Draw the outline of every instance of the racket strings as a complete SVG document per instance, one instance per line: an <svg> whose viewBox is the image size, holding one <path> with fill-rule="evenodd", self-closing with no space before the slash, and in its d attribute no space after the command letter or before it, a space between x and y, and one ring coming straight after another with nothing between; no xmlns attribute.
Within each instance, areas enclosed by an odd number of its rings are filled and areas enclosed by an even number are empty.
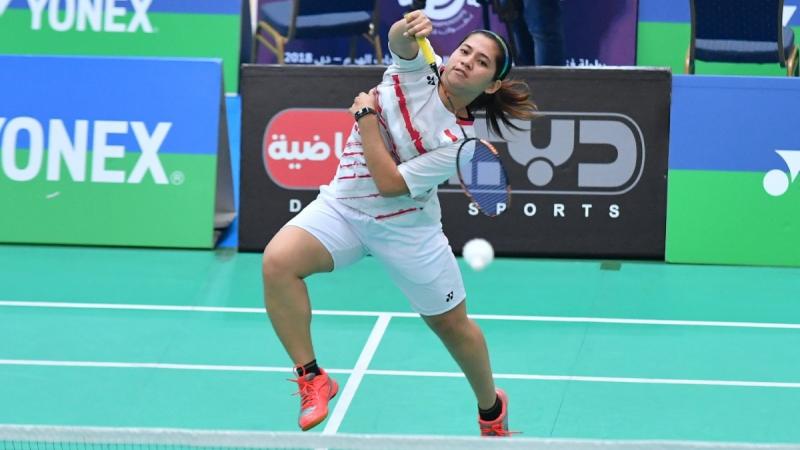
<svg viewBox="0 0 800 450"><path fill-rule="evenodd" d="M468 195L483 213L492 216L497 215L506 208L510 195L507 176L497 152L487 143L481 140L473 138L464 142L459 150L457 161L459 178Z"/></svg>
<svg viewBox="0 0 800 450"><path fill-rule="evenodd" d="M485 215L496 216L506 209L510 199L510 190L507 176L497 152L491 145L480 139L468 137L466 132L460 122L456 121L463 137L463 141L459 148L457 159L458 176L467 196L472 200ZM454 115L458 118L458 111L455 107L440 74L429 43L426 39L418 37L417 41L438 81L437 89L441 88Z"/></svg>

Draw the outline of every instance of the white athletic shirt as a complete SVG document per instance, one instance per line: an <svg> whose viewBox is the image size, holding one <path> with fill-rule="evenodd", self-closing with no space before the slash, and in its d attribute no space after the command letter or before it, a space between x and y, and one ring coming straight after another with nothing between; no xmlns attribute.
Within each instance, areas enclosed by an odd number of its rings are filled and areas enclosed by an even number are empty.
<svg viewBox="0 0 800 450"><path fill-rule="evenodd" d="M322 194L375 219L405 226L436 224L442 219L436 186L455 175L457 151L464 138L460 125L469 136L474 136L472 121L458 118L446 108L437 91L437 82L420 51L413 60L404 60L392 52L394 62L384 73L382 81L377 87L379 128L385 143L409 189L409 194L393 197L382 197L366 166L357 122L353 127L341 157L339 166L333 180L327 185L321 187ZM441 64L441 58L437 55L437 63Z"/></svg>

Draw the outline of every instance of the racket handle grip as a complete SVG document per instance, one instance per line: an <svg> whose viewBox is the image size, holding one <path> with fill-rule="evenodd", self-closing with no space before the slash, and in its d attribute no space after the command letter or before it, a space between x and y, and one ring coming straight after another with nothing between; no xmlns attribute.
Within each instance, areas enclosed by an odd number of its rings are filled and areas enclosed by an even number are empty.
<svg viewBox="0 0 800 450"><path fill-rule="evenodd" d="M429 64L435 64L435 59L433 51L431 46L428 40L424 37L416 37L416 40L425 60Z"/></svg>

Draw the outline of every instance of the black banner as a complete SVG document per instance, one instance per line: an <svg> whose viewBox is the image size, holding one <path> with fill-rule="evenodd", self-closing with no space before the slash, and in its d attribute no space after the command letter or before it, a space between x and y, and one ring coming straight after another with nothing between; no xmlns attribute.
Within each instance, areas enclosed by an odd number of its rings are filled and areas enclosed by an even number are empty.
<svg viewBox="0 0 800 450"><path fill-rule="evenodd" d="M531 123L514 122L526 131L504 130L504 141L488 133L485 119L479 115L475 125L478 135L494 142L504 159L513 191L509 209L495 219L479 215L453 181L440 186L444 230L457 252L469 238L483 237L492 242L498 255L664 259L666 208L666 184L671 76L667 70L530 68L514 70L514 77L527 80L541 115ZM316 196L316 187L329 181L339 160L335 156L353 123L346 110L356 93L377 84L382 73L380 68L322 68L245 66L242 76L243 116L242 199L239 249L259 251L285 222Z"/></svg>
<svg viewBox="0 0 800 450"><path fill-rule="evenodd" d="M367 91L379 83L385 68L357 66L352 67L280 66L243 65L241 74L242 120L239 243L239 249L245 251L262 251L274 234L290 219L318 195L318 187L329 182L335 173L338 162L337 151L346 141L354 121L348 110L358 92ZM311 160L302 156L304 146L327 150L327 155L317 150ZM285 144L285 149L276 144Z"/></svg>
<svg viewBox="0 0 800 450"><path fill-rule="evenodd" d="M490 240L499 254L539 256L664 259L666 216L666 180L668 156L671 74L665 70L532 68L515 70L514 75L527 81L541 115L531 123L514 122L529 131L504 130L505 141L489 135L482 117L476 123L477 133L495 144L503 158L513 191L511 203L507 211L495 218L487 218L470 209L468 203L453 185L440 188L444 229L455 249L472 237L484 237Z"/></svg>

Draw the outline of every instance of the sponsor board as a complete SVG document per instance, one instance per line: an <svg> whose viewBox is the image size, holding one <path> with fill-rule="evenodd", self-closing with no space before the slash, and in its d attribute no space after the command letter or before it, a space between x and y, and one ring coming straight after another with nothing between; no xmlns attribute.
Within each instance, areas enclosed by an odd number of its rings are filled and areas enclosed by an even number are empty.
<svg viewBox="0 0 800 450"><path fill-rule="evenodd" d="M515 71L516 77L527 80L541 112L531 123L514 123L525 131L503 130L504 140L490 134L484 117L477 115L475 125L478 135L493 142L500 151L510 178L513 197L507 211L495 218L483 217L462 192L454 178L438 187L445 231L456 251L472 236L490 237L499 255L517 255L616 257L664 259L667 152L669 117L670 73L659 70L522 69ZM260 251L279 228L317 196L319 185L330 182L353 121L346 109L354 92L361 91L380 80L380 68L318 68L245 66L243 77L243 168L240 249ZM335 83L341 89L329 90L326 83Z"/></svg>
<svg viewBox="0 0 800 450"><path fill-rule="evenodd" d="M238 68L240 61L241 33L250 26L242 23L244 0L0 0L0 53L5 54L187 57L211 57L223 59L226 91L235 93L238 89Z"/></svg>
<svg viewBox="0 0 800 450"><path fill-rule="evenodd" d="M215 228L224 228L233 216L232 204L228 199L231 184L220 63L216 61L181 61L134 59L2 56L0 62L6 70L0 76L0 165L0 207L13 213L0 222L0 235L3 242L179 247L212 247ZM215 226L215 210L224 214ZM20 86L18 79L28 80Z"/></svg>
<svg viewBox="0 0 800 450"><path fill-rule="evenodd" d="M792 78L675 76L674 84L670 143L668 219L666 255L668 262L800 266L800 181L800 131L795 125L795 115L790 100L800 94L800 80Z"/></svg>

